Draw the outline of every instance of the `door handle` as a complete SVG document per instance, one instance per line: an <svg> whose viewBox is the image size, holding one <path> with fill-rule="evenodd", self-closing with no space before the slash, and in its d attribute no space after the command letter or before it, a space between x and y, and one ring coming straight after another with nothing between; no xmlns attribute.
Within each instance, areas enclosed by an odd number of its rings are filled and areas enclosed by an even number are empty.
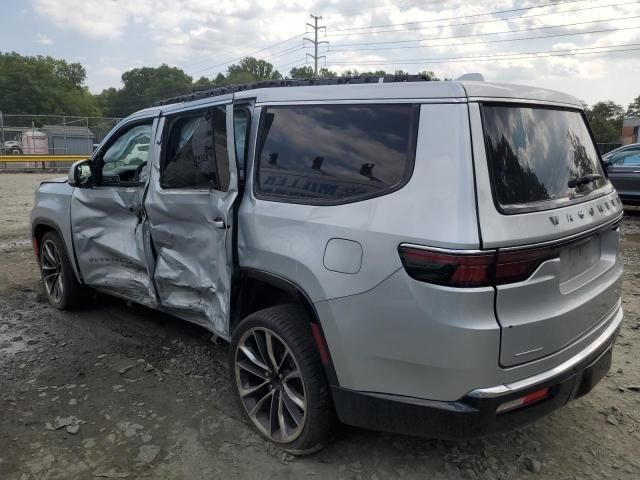
<svg viewBox="0 0 640 480"><path fill-rule="evenodd" d="M218 217L219 218L214 219L213 223L215 227L216 228L221 229L225 229L226 227L225 221Z"/></svg>

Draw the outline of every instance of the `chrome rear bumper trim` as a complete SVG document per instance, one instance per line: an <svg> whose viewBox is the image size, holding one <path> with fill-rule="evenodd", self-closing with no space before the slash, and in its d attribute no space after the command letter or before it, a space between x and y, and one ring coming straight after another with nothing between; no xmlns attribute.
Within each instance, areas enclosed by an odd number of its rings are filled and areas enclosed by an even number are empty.
<svg viewBox="0 0 640 480"><path fill-rule="evenodd" d="M614 318L606 329L601 333L599 337L583 350L578 353L564 362L551 369L530 377L514 382L493 387L476 389L467 394L468 396L480 398L487 398L494 397L523 390L544 382L566 372L582 362L608 342L616 332L623 318L623 312L620 305L614 313Z"/></svg>

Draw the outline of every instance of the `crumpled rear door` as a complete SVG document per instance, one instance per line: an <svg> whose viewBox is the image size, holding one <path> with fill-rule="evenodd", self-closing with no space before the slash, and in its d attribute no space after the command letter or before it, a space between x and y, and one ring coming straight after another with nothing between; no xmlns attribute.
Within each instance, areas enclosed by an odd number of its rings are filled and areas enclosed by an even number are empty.
<svg viewBox="0 0 640 480"><path fill-rule="evenodd" d="M222 336L228 336L228 324L232 269L232 207L237 195L237 175L233 145L232 109L229 101L214 106L173 114L161 119L155 143L163 145L158 159L153 164L148 192L145 203L155 257L153 279L161 306L170 313L198 324Z"/></svg>

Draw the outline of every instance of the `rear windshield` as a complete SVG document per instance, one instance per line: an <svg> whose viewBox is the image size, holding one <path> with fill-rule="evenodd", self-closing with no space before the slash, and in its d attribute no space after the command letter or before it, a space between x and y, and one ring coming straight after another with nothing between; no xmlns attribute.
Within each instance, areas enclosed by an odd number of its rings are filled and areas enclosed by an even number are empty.
<svg viewBox="0 0 640 480"><path fill-rule="evenodd" d="M569 200L581 197L606 185L607 181L602 170L597 152L582 115L579 111L529 106L520 106L500 104L485 104L482 108L488 162L495 199L504 210L516 210L520 207L535 204L541 207L557 200Z"/></svg>

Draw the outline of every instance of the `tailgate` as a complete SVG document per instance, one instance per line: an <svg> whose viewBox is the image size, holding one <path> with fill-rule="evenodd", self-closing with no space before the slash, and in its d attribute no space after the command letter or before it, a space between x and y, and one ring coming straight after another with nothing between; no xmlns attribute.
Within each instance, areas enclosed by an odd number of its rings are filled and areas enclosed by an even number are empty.
<svg viewBox="0 0 640 480"><path fill-rule="evenodd" d="M617 256L619 232L617 227L608 227L603 230L574 242L555 248L557 256L542 263L529 278L524 281L497 286L496 315L502 329L500 363L504 366L511 366L555 353L577 340L602 322L607 320L620 304L622 263Z"/></svg>
<svg viewBox="0 0 640 480"><path fill-rule="evenodd" d="M617 256L619 239L617 224L622 216L622 204L607 178L582 113L577 109L539 105L470 103L480 231L483 249L495 249L506 258L504 281L497 281L495 311L502 330L500 365L512 366L550 355L577 341L600 323L606 321L620 303L622 263Z"/></svg>

